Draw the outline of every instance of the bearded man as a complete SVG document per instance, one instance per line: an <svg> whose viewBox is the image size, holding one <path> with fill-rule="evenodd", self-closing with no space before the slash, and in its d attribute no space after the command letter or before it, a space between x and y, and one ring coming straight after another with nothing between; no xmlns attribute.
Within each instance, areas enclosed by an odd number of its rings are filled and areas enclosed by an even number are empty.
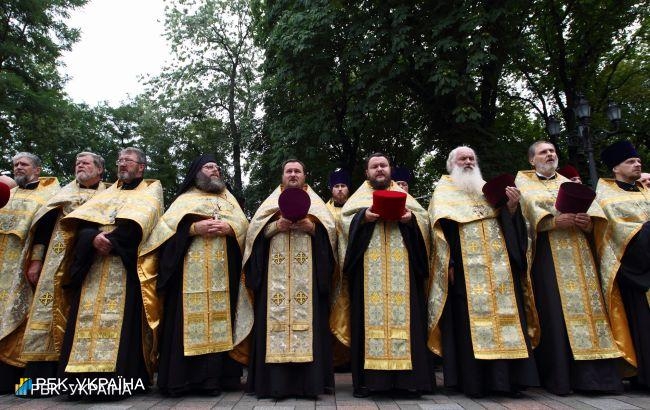
<svg viewBox="0 0 650 410"><path fill-rule="evenodd" d="M75 179L50 198L44 206L39 209L33 219L29 244L31 255L27 270L27 277L32 286L36 286L35 297L32 303L24 339L24 343L21 358L27 362L25 376L33 379L56 377L61 342L66 324L68 311L67 299L61 285L61 278L69 263L74 237L70 235L65 235L60 222L62 218L86 202L98 192L104 191L105 187L100 181L104 170L104 159L99 155L89 152L82 152L76 155L75 170Z"/></svg>
<svg viewBox="0 0 650 410"><path fill-rule="evenodd" d="M650 308L648 303L647 294L650 284L650 192L638 180L641 174L641 160L635 148L629 141L623 140L608 146L601 154L602 160L613 173L614 178L600 178L597 187L597 199L609 221L606 232L598 245L603 292L615 338L624 358L633 369L630 373L636 375L632 380L632 386L644 389L650 388Z"/></svg>
<svg viewBox="0 0 650 410"><path fill-rule="evenodd" d="M160 390L164 395L177 396L192 391L216 396L224 389L231 389L240 387L242 367L227 355L233 348L233 327L242 256L248 222L235 197L227 190L214 155L201 155L192 162L172 204L157 224L143 249L140 266L152 277L157 277L157 291L164 300L159 349L160 353L157 383Z"/></svg>
<svg viewBox="0 0 650 410"><path fill-rule="evenodd" d="M341 215L341 238L345 252L339 256L344 262L343 267L344 283L349 283L349 287L337 289L337 298L349 298L347 321L340 321L336 334L349 334L351 345L351 365L355 397L365 397L374 392L397 390L413 396L432 391L435 385L432 357L426 346L426 324L425 285L428 275L429 218L427 212L407 193L406 206L398 222L385 220L372 210L373 191L386 190L403 192L391 179L391 167L388 159L383 153L374 153L366 161L366 181L350 198L343 208Z"/></svg>
<svg viewBox="0 0 650 410"><path fill-rule="evenodd" d="M586 213L559 213L555 207L560 184L570 180L556 173L558 160L555 148L550 142L538 141L529 146L528 159L534 170L518 172L515 185L520 189L522 196L521 202L523 214L527 221L531 246L527 257L541 329L540 342L535 351L542 386L554 394L565 395L573 391L617 392L623 389L616 361L621 355L615 343L600 289L599 278L589 241L607 222L601 208L594 202Z"/></svg>
<svg viewBox="0 0 650 410"><path fill-rule="evenodd" d="M443 357L444 382L446 387L453 387L472 397L479 397L492 392L516 395L521 388L540 385L528 331L536 331L536 319L530 283L526 275L526 228L519 206L520 191L509 185L496 195L507 197L507 201L498 208L489 203L482 191L484 184L475 153L470 147L460 146L451 151L447 160L447 169L450 175L443 175L437 184L429 206L434 250L433 267L434 280L429 297L430 332L429 345L435 353Z"/></svg>
<svg viewBox="0 0 650 410"><path fill-rule="evenodd" d="M61 188L55 177L39 177L41 170L41 160L36 155L22 151L12 158L16 187L11 189L9 201L0 211L0 394L14 392L15 386L22 374L25 363L20 357L28 313L32 302L33 292L26 275L27 266L32 257L31 248L26 246L32 221L40 207Z"/></svg>
<svg viewBox="0 0 650 410"><path fill-rule="evenodd" d="M251 345L247 391L255 393L259 397L316 396L323 393L332 393L334 386L331 346L331 335L328 324L331 278L334 273L336 245L336 228L334 219L323 201L305 182L305 166L300 160L289 159L282 166L282 182L261 205L251 221L247 234L243 259L246 287L254 296L254 322L250 341ZM298 188L306 191L311 201L306 216L294 222L285 217L278 204L281 193L288 188ZM237 321L247 317L239 307L245 301L241 300L238 306ZM239 333L243 335L249 332L245 330Z"/></svg>
<svg viewBox="0 0 650 410"><path fill-rule="evenodd" d="M145 277L139 279L137 265L138 251L159 219L162 209L162 188L159 181L143 179L146 162L145 154L137 148L129 147L120 151L117 163L118 181L63 218L62 222L65 232L76 236L71 265L62 281L72 292L70 314L62 344L59 374L69 380L100 378L118 386L125 382L132 383L133 390L123 395L112 389L84 391L91 398L106 398L115 399L127 397L131 393L144 391L153 372L152 344L152 330L156 324L157 301L155 291L155 282ZM147 322L142 323L146 313Z"/></svg>

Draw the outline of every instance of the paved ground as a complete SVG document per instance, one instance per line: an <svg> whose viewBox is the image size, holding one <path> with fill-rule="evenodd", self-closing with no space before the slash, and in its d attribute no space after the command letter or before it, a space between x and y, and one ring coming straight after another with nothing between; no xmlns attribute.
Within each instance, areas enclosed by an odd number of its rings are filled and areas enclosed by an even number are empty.
<svg viewBox="0 0 650 410"><path fill-rule="evenodd" d="M285 399L283 400L259 399L241 392L227 392L216 398L193 396L171 399L154 392L147 395L133 397L122 401L105 403L73 402L61 397L44 399L24 399L9 395L0 396L0 409L11 408L50 409L84 408L101 409L170 409L242 409L269 410L294 409L298 410L309 409L318 410L349 409L421 410L447 409L650 409L650 393L636 392L627 392L621 395L609 395L593 396L573 395L566 397L561 397L550 394L541 389L531 389L525 392L523 398L495 397L473 399L441 389L434 395L426 395L419 399L407 399L398 397L382 396L360 399L352 397L351 374L336 374L336 395L321 395L318 400ZM442 384L441 375L438 373L438 385Z"/></svg>

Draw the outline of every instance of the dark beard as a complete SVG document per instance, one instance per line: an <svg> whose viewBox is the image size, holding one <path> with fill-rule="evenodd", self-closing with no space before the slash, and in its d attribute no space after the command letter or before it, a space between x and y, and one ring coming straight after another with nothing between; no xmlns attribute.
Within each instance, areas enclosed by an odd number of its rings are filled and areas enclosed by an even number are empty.
<svg viewBox="0 0 650 410"><path fill-rule="evenodd" d="M369 183L374 190L383 190L387 189L390 185L392 180L390 179L392 178L387 178L382 182L372 179L367 181L369 182Z"/></svg>
<svg viewBox="0 0 650 410"><path fill-rule="evenodd" d="M197 174L195 181L195 186L199 189L205 192L218 194L222 193L225 189L225 183L219 178L215 177L214 179L205 175L200 170Z"/></svg>

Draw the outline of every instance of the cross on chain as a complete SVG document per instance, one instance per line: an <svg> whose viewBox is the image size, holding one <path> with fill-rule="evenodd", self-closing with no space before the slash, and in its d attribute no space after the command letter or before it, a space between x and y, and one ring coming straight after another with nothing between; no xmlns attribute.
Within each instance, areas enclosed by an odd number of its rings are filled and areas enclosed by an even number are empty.
<svg viewBox="0 0 650 410"><path fill-rule="evenodd" d="M299 263L302 265L308 259L307 255L304 252L300 251L302 252L297 253L294 259Z"/></svg>
<svg viewBox="0 0 650 410"><path fill-rule="evenodd" d="M39 301L40 301L42 305L46 306L50 304L53 300L54 299L53 295L49 292L46 292L40 296Z"/></svg>

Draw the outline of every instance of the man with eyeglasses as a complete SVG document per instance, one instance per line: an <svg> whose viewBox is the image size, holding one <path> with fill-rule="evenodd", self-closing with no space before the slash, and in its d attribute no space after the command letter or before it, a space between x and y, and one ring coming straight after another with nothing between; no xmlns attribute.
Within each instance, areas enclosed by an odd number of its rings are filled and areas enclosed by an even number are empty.
<svg viewBox="0 0 650 410"><path fill-rule="evenodd" d="M27 362L24 376L32 379L56 377L61 345L55 342L62 338L67 318L67 305L60 278L57 273L67 265L70 258L74 236L64 234L61 224L61 219L86 202L97 193L103 191L106 186L100 181L104 170L104 159L99 155L89 152L82 152L77 155L74 169L75 179L60 190L37 211L31 226L28 247L30 255L26 274L30 283L36 287L25 334L21 358Z"/></svg>
<svg viewBox="0 0 650 410"><path fill-rule="evenodd" d="M155 288L155 278L139 277L137 266L138 251L146 240L161 215L163 207L162 190L160 181L143 179L146 162L145 154L137 148L129 147L120 151L117 163L118 181L62 219L63 229L69 234L76 234L73 256L62 285L72 292L69 318L62 344L59 375L73 382L95 379L119 386L130 382L134 388L129 393L143 392L149 384L155 357L153 342L154 329L158 320L158 304ZM130 393L121 395L117 389L90 390L83 392L90 398L98 397L112 399L126 398Z"/></svg>
<svg viewBox="0 0 650 410"><path fill-rule="evenodd" d="M173 202L159 221L141 252L140 264L148 277L157 277L157 291L164 299L159 348L160 354L157 383L162 394L173 397L192 392L217 396L222 390L240 388L242 371L241 365L229 357L228 353L233 347L233 327L236 297L241 269L241 260L248 222L236 199L227 189L214 156L208 153L195 159L190 166Z"/></svg>
<svg viewBox="0 0 650 410"><path fill-rule="evenodd" d="M14 392L14 387L21 376L26 363L19 357L26 325L26 321L33 295L30 284L25 274L24 266L32 257L26 245L32 220L41 206L60 189L58 180L54 177L40 177L41 169L41 161L39 157L27 152L20 152L12 158L15 180L18 186L11 189L9 201L0 210L0 394Z"/></svg>

